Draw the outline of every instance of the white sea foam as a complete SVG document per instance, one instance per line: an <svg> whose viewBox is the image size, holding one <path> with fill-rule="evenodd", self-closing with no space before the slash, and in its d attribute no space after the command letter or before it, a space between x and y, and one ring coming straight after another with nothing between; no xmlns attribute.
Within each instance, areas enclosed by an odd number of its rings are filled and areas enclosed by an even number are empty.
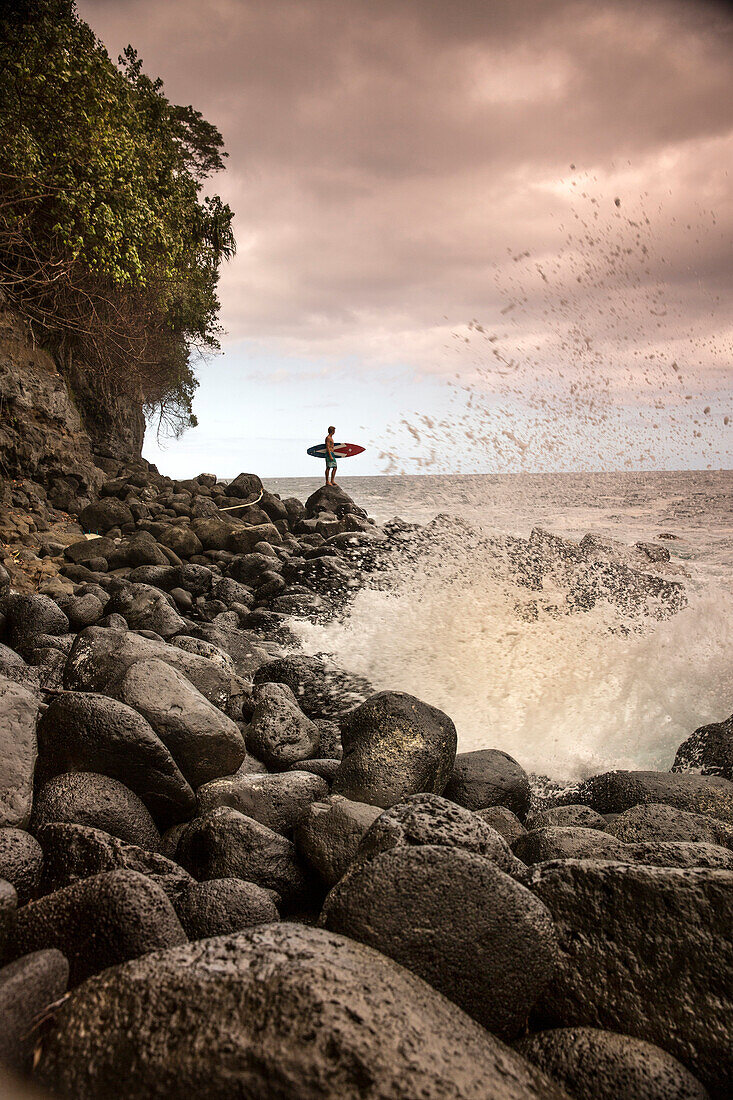
<svg viewBox="0 0 733 1100"><path fill-rule="evenodd" d="M716 585L697 591L693 582L689 607L663 622L647 617L626 623L604 602L589 612L557 615L541 610L555 601L551 592L540 593L538 619L525 622L516 606L539 595L517 587L496 566L496 557L485 547L463 545L452 555L443 546L420 560L398 565L389 589L360 591L345 618L324 626L301 624L301 638L307 652L332 651L342 666L368 677L377 689L405 690L447 712L457 725L460 751L493 746L514 755L527 769L558 779L579 778L608 768L669 769L677 746L699 725L727 718L733 709L733 595Z"/></svg>

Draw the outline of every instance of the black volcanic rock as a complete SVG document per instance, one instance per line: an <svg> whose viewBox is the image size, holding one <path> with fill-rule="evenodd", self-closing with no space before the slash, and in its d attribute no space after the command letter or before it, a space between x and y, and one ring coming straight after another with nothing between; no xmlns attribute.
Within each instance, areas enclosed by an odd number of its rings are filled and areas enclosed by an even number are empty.
<svg viewBox="0 0 733 1100"><path fill-rule="evenodd" d="M34 800L30 829L36 834L43 826L52 822L65 822L90 826L111 834L129 843L154 851L160 850L160 835L149 812L142 801L118 780L100 774L85 772L64 773L47 781L38 791Z"/></svg>
<svg viewBox="0 0 733 1100"><path fill-rule="evenodd" d="M21 905L30 899L39 887L43 865L43 852L36 838L24 830L8 827L0 829L0 879L12 884L16 891Z"/></svg>
<svg viewBox="0 0 733 1100"><path fill-rule="evenodd" d="M510 809L521 819L526 815L530 801L530 787L526 772L514 759L504 752L493 748L457 754L452 774L445 789L445 797L471 810L480 810L493 805L503 805Z"/></svg>
<svg viewBox="0 0 733 1100"><path fill-rule="evenodd" d="M28 1073L31 1068L33 1051L37 1040L35 1025L45 1009L59 1000L66 990L69 972L68 962L62 953L54 948L26 954L0 969L0 1019L2 1023L0 1030L0 1064L13 1068L20 1073Z"/></svg>

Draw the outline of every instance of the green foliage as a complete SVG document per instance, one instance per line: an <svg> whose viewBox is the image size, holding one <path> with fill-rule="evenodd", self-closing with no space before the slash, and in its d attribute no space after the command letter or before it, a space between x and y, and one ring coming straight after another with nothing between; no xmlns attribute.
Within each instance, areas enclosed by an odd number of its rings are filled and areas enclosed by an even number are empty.
<svg viewBox="0 0 733 1100"><path fill-rule="evenodd" d="M231 210L218 196L206 197L202 187L207 176L223 167L223 142L220 132L192 107L170 104L159 81L148 78L134 49L128 46L116 67L87 24L79 19L72 0L23 0L0 8L0 284L8 297L76 362L84 359L96 385L127 392L151 406L166 404L179 410L179 425L189 417L195 381L190 365L191 347L217 347L217 281L220 264L234 253Z"/></svg>

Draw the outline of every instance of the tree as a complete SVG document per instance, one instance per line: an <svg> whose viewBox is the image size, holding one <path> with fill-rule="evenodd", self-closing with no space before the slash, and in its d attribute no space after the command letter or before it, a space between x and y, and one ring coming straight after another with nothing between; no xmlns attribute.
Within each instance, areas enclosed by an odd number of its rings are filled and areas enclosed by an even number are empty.
<svg viewBox="0 0 733 1100"><path fill-rule="evenodd" d="M163 414L163 419L179 430L191 422L191 403L197 383L191 365L191 351L217 348L219 302L216 293L220 265L235 252L231 210L217 195L205 196L204 180L223 167L225 155L221 133L193 107L169 103L160 80L148 77L134 48L128 47L115 66L89 26L79 18L72 0L22 0L0 6L0 287L9 301L27 317L38 337L54 349L61 366L72 361L86 373L92 394L122 393Z"/></svg>

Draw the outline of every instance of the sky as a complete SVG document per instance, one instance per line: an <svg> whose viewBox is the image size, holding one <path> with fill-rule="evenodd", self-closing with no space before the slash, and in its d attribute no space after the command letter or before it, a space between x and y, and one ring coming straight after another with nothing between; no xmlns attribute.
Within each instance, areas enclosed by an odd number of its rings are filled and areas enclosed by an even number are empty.
<svg viewBox="0 0 733 1100"><path fill-rule="evenodd" d="M272 477L317 474L316 462L303 453L335 423L338 440L366 445L365 454L350 460L346 474L632 469L730 468L733 431L733 251L733 11L730 4L684 0L207 0L80 0L78 8L114 58L131 42L174 102L191 103L220 128L230 157L210 186L234 207L238 252L220 278L222 353L198 365L197 428L160 444L150 428L144 454L165 473L185 478L206 469L226 478L244 469Z"/></svg>

